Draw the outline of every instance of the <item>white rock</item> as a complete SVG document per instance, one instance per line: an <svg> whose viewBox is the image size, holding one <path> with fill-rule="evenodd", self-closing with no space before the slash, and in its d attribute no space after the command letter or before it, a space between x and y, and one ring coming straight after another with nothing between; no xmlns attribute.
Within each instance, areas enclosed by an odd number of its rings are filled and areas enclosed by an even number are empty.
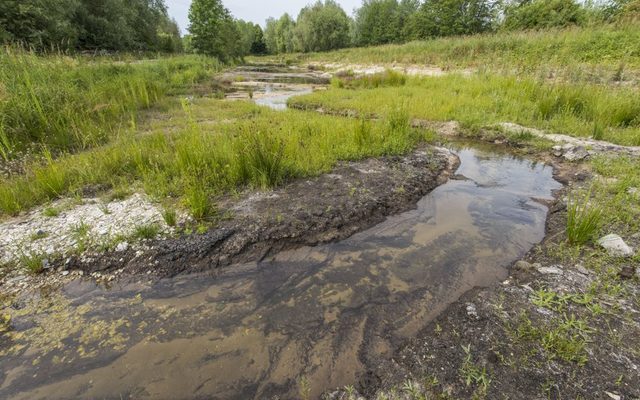
<svg viewBox="0 0 640 400"><path fill-rule="evenodd" d="M598 244L608 251L610 255L622 257L627 257L632 256L634 252L632 248L628 246L620 236L615 234L611 234L601 238L598 242Z"/></svg>
<svg viewBox="0 0 640 400"><path fill-rule="evenodd" d="M126 242L120 242L116 247L116 252L123 252L127 250L128 250L129 246L128 242L124 241Z"/></svg>
<svg viewBox="0 0 640 400"><path fill-rule="evenodd" d="M543 274L549 274L562 275L563 273L562 269L559 268L555 266L550 266L552 267L541 267L537 268L538 272L542 273Z"/></svg>
<svg viewBox="0 0 640 400"><path fill-rule="evenodd" d="M479 319L479 318L475 304L471 303L467 303L466 306L467 315L472 318L475 319Z"/></svg>
<svg viewBox="0 0 640 400"><path fill-rule="evenodd" d="M614 400L621 400L621 396L617 394L609 392L605 392L609 398L610 398Z"/></svg>

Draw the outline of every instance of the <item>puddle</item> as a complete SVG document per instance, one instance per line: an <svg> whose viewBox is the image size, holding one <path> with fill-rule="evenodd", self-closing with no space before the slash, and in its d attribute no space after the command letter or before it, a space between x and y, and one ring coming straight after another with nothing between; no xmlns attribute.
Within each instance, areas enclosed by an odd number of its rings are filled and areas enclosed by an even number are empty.
<svg viewBox="0 0 640 400"><path fill-rule="evenodd" d="M245 99L252 99L257 104L267 106L277 110L283 110L287 108L287 100L294 96L311 93L315 90L325 89L330 80L329 76L323 73L296 67L270 66L254 65L256 66L242 66L222 75L221 80L230 82L231 90L225 97L230 100Z"/></svg>
<svg viewBox="0 0 640 400"><path fill-rule="evenodd" d="M12 315L10 333L3 336L0 324L0 398L24 399L97 398L220 398L229 399L318 397L324 390L349 384L406 338L413 335L448 305L474 286L485 286L507 277L506 267L543 239L547 207L532 199L548 199L560 185L552 178L552 168L506 154L463 147L456 150L462 161L458 173L468 179L447 182L422 199L416 209L388 218L385 222L337 243L285 252L263 262L230 267L216 277L199 275L179 277L154 284L113 287L110 291L82 281L71 284L60 294L42 295L1 311Z"/></svg>

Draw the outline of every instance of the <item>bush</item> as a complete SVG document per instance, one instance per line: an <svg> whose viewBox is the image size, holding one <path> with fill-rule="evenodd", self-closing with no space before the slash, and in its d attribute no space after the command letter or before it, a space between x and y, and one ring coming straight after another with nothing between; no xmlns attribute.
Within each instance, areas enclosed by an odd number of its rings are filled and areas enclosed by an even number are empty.
<svg viewBox="0 0 640 400"><path fill-rule="evenodd" d="M508 30L545 29L560 27L566 27L574 25L582 26L586 19L586 10L574 0L533 0L533 1L507 7L505 14L506 16L503 27Z"/></svg>

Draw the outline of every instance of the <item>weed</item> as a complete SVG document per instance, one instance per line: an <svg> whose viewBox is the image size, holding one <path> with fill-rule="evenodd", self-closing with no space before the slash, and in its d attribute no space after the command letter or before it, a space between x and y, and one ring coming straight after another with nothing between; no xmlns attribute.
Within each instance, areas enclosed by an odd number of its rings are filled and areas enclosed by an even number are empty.
<svg viewBox="0 0 640 400"><path fill-rule="evenodd" d="M34 253L22 253L19 258L19 264L25 267L30 273L34 274L38 274L44 271L44 264L46 257L44 254Z"/></svg>
<svg viewBox="0 0 640 400"><path fill-rule="evenodd" d="M160 232L160 227L156 224L147 224L141 225L136 227L132 236L136 239L144 240L145 239L152 239L156 237Z"/></svg>
<svg viewBox="0 0 640 400"><path fill-rule="evenodd" d="M580 245L585 243L591 239L599 229L603 213L602 209L590 202L591 196L591 190L581 199L574 197L570 199L567 205L567 219L566 232L568 240L571 244Z"/></svg>
<svg viewBox="0 0 640 400"><path fill-rule="evenodd" d="M37 241L45 238L49 236L49 235L47 232L43 231L38 231L30 235L30 240L33 241Z"/></svg>
<svg viewBox="0 0 640 400"><path fill-rule="evenodd" d="M165 222L168 226L173 227L177 225L177 214L175 210L173 209L165 208L163 211L162 215Z"/></svg>
<svg viewBox="0 0 640 400"><path fill-rule="evenodd" d="M50 218L56 217L60 215L61 211L59 208L53 207L47 207L42 211L43 216Z"/></svg>
<svg viewBox="0 0 640 400"><path fill-rule="evenodd" d="M486 370L486 366L481 368L475 365L472 360L471 345L463 346L462 347L465 353L465 358L461 367L460 371L464 379L466 385L469 386L472 384L478 385L481 390L485 393L489 386L491 381Z"/></svg>

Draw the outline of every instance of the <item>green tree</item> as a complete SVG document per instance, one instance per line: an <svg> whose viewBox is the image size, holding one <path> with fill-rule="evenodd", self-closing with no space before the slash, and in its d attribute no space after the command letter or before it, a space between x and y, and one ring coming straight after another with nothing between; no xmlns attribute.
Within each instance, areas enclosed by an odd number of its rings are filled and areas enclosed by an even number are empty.
<svg viewBox="0 0 640 400"><path fill-rule="evenodd" d="M191 34L191 45L194 51L198 53L216 57L222 61L226 61L240 57L242 50L239 38L240 35L231 15L220 0L193 0L189 12L190 25L189 30Z"/></svg>
<svg viewBox="0 0 640 400"><path fill-rule="evenodd" d="M416 12L419 6L418 0L402 0L399 4L397 0L365 0L362 5L355 13L355 21L354 44L359 45L372 45L396 42L404 42L407 38L407 25L411 16Z"/></svg>
<svg viewBox="0 0 640 400"><path fill-rule="evenodd" d="M264 32L264 39L267 50L269 54L288 53L295 51L294 42L294 33L296 26L296 22L286 13L278 19L269 18L267 21L266 28Z"/></svg>
<svg viewBox="0 0 640 400"><path fill-rule="evenodd" d="M303 52L320 51L326 51L346 47L350 44L350 20L344 11L337 3L332 0L318 1L314 4L303 8L299 14L295 29L296 49Z"/></svg>
<svg viewBox="0 0 640 400"><path fill-rule="evenodd" d="M541 29L545 29L557 27L565 27L573 25L582 25L586 19L586 10L574 0L522 0L511 3L507 6L505 12L504 28L510 30Z"/></svg>
<svg viewBox="0 0 640 400"><path fill-rule="evenodd" d="M482 33L493 29L498 7L497 1L493 0L427 0L420 8L413 18L412 23L414 37L423 39L433 37L458 35Z"/></svg>
<svg viewBox="0 0 640 400"><path fill-rule="evenodd" d="M39 49L44 49L53 47L66 48L75 46L78 34L77 27L72 23L72 19L79 6L78 0L59 0L55 1L45 0L1 0L0 5L0 38L5 42L18 42Z"/></svg>

